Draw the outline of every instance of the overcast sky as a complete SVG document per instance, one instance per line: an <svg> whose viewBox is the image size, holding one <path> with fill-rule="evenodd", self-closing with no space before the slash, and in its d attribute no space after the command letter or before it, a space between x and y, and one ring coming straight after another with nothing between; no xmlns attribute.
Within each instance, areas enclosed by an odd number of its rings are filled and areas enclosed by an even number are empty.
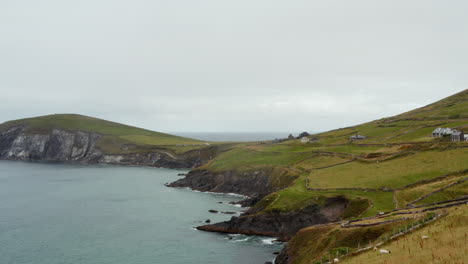
<svg viewBox="0 0 468 264"><path fill-rule="evenodd" d="M394 0L382 1L244 0L40 0L0 0L0 122L26 117L56 113L79 113L161 131L321 131L360 123L410 110L468 88L468 1Z"/></svg>

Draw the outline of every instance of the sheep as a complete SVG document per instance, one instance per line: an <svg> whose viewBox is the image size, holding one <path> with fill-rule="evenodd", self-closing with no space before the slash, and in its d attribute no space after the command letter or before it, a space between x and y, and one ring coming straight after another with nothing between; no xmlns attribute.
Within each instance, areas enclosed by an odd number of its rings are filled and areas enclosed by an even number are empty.
<svg viewBox="0 0 468 264"><path fill-rule="evenodd" d="M334 258L333 263L339 263L339 259L338 258Z"/></svg>
<svg viewBox="0 0 468 264"><path fill-rule="evenodd" d="M381 249L378 251L382 254L387 254L391 253L391 251L383 249Z"/></svg>
<svg viewBox="0 0 468 264"><path fill-rule="evenodd" d="M376 251L379 249L376 247L374 247L373 250Z"/></svg>

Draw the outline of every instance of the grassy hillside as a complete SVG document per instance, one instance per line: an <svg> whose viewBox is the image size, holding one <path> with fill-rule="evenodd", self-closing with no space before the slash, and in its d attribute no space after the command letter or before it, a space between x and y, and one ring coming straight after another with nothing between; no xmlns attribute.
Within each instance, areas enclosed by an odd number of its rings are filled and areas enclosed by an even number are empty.
<svg viewBox="0 0 468 264"><path fill-rule="evenodd" d="M467 241L468 231L468 205L458 207L448 210L448 215L442 218L434 223L383 246L383 248L390 250L393 253L383 255L374 251L370 251L354 257L343 259L342 263L356 264L361 263L381 263L389 264L412 263L416 264L437 263L457 263L461 264L466 263L468 256ZM428 239L422 239L423 236L428 236Z"/></svg>
<svg viewBox="0 0 468 264"><path fill-rule="evenodd" d="M393 143L434 141L434 139L429 136L435 127L444 127L457 128L461 130L468 129L468 89L461 92L429 105L395 116L374 121L356 126L335 130L317 135L322 138L322 143L331 144L347 143L349 135L358 134L368 137L359 143Z"/></svg>
<svg viewBox="0 0 468 264"><path fill-rule="evenodd" d="M296 235L289 243L288 249L292 264L315 264L328 263L335 258L339 258L339 263L385 263L390 264L395 263L464 263L468 254L466 243L468 224L468 205L462 204L448 203L446 208L427 207L413 210L402 210L392 214L353 222L344 225L336 224L314 226L302 229ZM390 250L392 254L381 254L378 250L374 252L374 248ZM424 213L423 209L430 209Z"/></svg>
<svg viewBox="0 0 468 264"><path fill-rule="evenodd" d="M14 126L24 126L26 133L49 133L54 129L59 129L69 131L81 131L98 133L104 136L99 142L99 147L105 151L111 153L122 153L121 146L126 145L130 146L128 151L133 152L138 152L147 151L153 147L164 147L175 152L180 151L186 151L200 146L204 146L202 142L198 140L157 132L100 119L80 115L70 114L57 114L23 119L6 122L0 125L0 132ZM176 145L191 145L185 147Z"/></svg>
<svg viewBox="0 0 468 264"><path fill-rule="evenodd" d="M298 140L290 140L277 144L246 144L221 154L204 167L209 170L252 170L266 166L282 167L296 173L297 179L291 187L272 194L276 198L263 201L262 205L269 203L268 208L278 208L286 211L314 201L317 197L343 194L354 198L359 197L370 200L372 206L365 215L371 215L379 211L389 211L398 207L398 199L409 185L466 170L468 169L468 142L450 142L449 138L431 138L431 131L440 126L445 127L457 128L468 133L468 89L457 94L424 107L396 116L382 119L356 126L313 135L319 141L303 144ZM357 133L365 135L368 139L352 143L348 137Z"/></svg>

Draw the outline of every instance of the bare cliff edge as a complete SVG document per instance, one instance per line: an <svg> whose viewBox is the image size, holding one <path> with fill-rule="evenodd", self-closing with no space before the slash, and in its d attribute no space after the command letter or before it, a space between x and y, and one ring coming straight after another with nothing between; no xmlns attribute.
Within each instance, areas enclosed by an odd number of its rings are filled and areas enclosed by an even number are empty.
<svg viewBox="0 0 468 264"><path fill-rule="evenodd" d="M70 131L58 129L53 129L49 132L45 133L31 133L23 126L14 126L4 131L0 131L0 159L11 160L45 161L54 162L71 162L91 164L95 164L99 163L123 165L148 166L171 168L192 168L198 166L207 162L214 154L216 147L208 147L190 151L177 155L170 154L165 151L156 151L136 153L114 154L105 153L96 145L103 135L98 133L79 131Z"/></svg>

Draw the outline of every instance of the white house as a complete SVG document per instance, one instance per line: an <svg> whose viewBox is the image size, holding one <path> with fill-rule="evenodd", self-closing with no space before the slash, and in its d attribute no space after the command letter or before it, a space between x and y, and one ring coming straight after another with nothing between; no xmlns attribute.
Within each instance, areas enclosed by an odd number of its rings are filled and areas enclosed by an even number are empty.
<svg viewBox="0 0 468 264"><path fill-rule="evenodd" d="M311 140L307 137L302 137L301 139L301 143L307 143Z"/></svg>
<svg viewBox="0 0 468 264"><path fill-rule="evenodd" d="M368 138L366 137L365 136L356 134L357 135L354 135L350 137L349 136L349 140L353 141L358 140L363 140Z"/></svg>
<svg viewBox="0 0 468 264"><path fill-rule="evenodd" d="M432 137L442 137L452 135L453 131L452 129L448 128L436 128L432 133Z"/></svg>

